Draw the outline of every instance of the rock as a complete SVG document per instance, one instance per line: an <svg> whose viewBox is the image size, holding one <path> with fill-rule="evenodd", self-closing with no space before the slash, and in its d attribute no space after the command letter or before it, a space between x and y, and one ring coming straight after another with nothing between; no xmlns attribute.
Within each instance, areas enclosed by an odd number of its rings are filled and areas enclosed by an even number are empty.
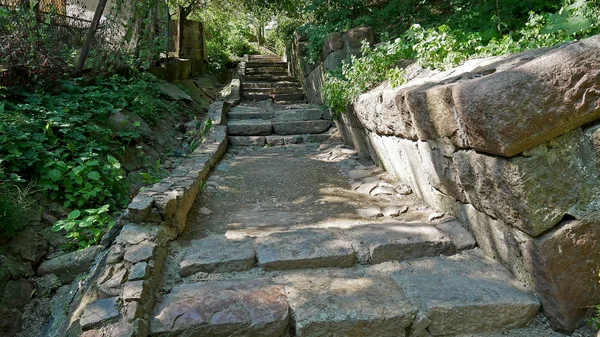
<svg viewBox="0 0 600 337"><path fill-rule="evenodd" d="M437 228L450 237L455 246L457 250L463 250L470 249L474 248L477 244L472 234L468 231L457 221L449 221L438 225L437 224Z"/></svg>
<svg viewBox="0 0 600 337"><path fill-rule="evenodd" d="M399 184L394 188L397 193L401 195L409 195L413 193L413 192L410 186L406 184Z"/></svg>
<svg viewBox="0 0 600 337"><path fill-rule="evenodd" d="M446 215L443 213L433 213L428 216L428 221L430 222L434 222L432 221L438 220L444 217Z"/></svg>
<svg viewBox="0 0 600 337"><path fill-rule="evenodd" d="M53 274L49 274L38 278L34 278L35 292L35 297L50 297L61 285L61 281L57 276Z"/></svg>
<svg viewBox="0 0 600 337"><path fill-rule="evenodd" d="M128 206L128 210L130 215L131 222L140 222L144 220L144 219L149 213L153 205L154 201L152 197L141 195L137 195Z"/></svg>
<svg viewBox="0 0 600 337"><path fill-rule="evenodd" d="M367 170L352 170L348 172L348 176L352 179L362 179L370 176L371 174L371 172Z"/></svg>
<svg viewBox="0 0 600 337"><path fill-rule="evenodd" d="M34 289L31 283L25 279L18 280L9 280L6 284L3 295L2 303L6 305L11 308L16 308L22 310L25 306L31 299Z"/></svg>
<svg viewBox="0 0 600 337"><path fill-rule="evenodd" d="M342 50L344 47L344 33L335 32L334 33L330 33L326 38L323 44L323 59L326 59L328 55L335 51Z"/></svg>
<svg viewBox="0 0 600 337"><path fill-rule="evenodd" d="M121 262L123 259L124 254L125 250L123 246L118 244L114 244L114 245L110 247L106 260L107 265L108 264L115 264Z"/></svg>
<svg viewBox="0 0 600 337"><path fill-rule="evenodd" d="M212 214L212 211L209 209L205 207L203 207L198 210L198 213L204 215L208 215Z"/></svg>
<svg viewBox="0 0 600 337"><path fill-rule="evenodd" d="M400 215L401 214L408 212L409 209L408 206L388 206L390 207L386 207L382 210L382 214L387 217L396 217Z"/></svg>
<svg viewBox="0 0 600 337"><path fill-rule="evenodd" d="M346 48L350 50L356 50L356 49L360 50L362 43L366 40L372 47L375 43L375 37L373 29L369 27L358 27L347 30L344 36L344 40Z"/></svg>
<svg viewBox="0 0 600 337"><path fill-rule="evenodd" d="M384 187L378 186L370 192L373 196L388 195L394 195L395 193L394 189L389 187Z"/></svg>
<svg viewBox="0 0 600 337"><path fill-rule="evenodd" d="M140 281L136 281L126 282L123 287L123 293L122 298L129 302L134 300L142 303L146 302L149 295L149 287L144 281L138 280Z"/></svg>
<svg viewBox="0 0 600 337"><path fill-rule="evenodd" d="M88 271L96 256L102 250L102 246L92 246L82 250L64 254L49 260L42 262L35 273L39 276L42 276L50 274L55 274L64 284L72 281L80 274Z"/></svg>
<svg viewBox="0 0 600 337"><path fill-rule="evenodd" d="M178 101L182 100L187 101L192 101L192 97L190 96L185 92L174 84L166 82L158 83L157 87L163 94L169 97L173 100Z"/></svg>
<svg viewBox="0 0 600 337"><path fill-rule="evenodd" d="M452 94L457 113L467 132L468 142L472 148L484 152L509 157L551 140L560 135L573 130L600 117L600 104L598 100L600 89L600 60L597 56L600 49L600 36L594 36L577 42L560 46L516 67L470 80L453 87ZM496 92L503 92L502 97L495 96Z"/></svg>
<svg viewBox="0 0 600 337"><path fill-rule="evenodd" d="M355 190L358 192L364 194L370 194L373 190L377 188L377 184L376 182L372 182L370 183L364 183L359 187Z"/></svg>
<svg viewBox="0 0 600 337"><path fill-rule="evenodd" d="M7 281L11 279L15 280L23 278L28 277L34 274L30 263L26 262L20 262L16 260L13 256L8 255L4 255L0 253L0 282Z"/></svg>
<svg viewBox="0 0 600 337"><path fill-rule="evenodd" d="M430 322L427 329L432 336L445 335L471 334L522 327L536 315L539 309L539 303L533 294L524 290L525 288L513 279L506 269L492 260L475 251L449 257L437 257L401 263L393 274L393 279L404 291L410 302L419 304L418 310L422 311Z"/></svg>
<svg viewBox="0 0 600 337"><path fill-rule="evenodd" d="M118 297L113 297L111 298L97 300L87 304L80 319L80 323L83 330L88 330L99 327L114 320L121 316L118 307Z"/></svg>
<svg viewBox="0 0 600 337"><path fill-rule="evenodd" d="M21 313L18 309L14 308L9 308L4 305L0 305L0 334L3 336L11 337L16 335L20 331L22 321L21 317Z"/></svg>
<svg viewBox="0 0 600 337"><path fill-rule="evenodd" d="M131 301L133 302L128 303L126 307L127 321L131 322L143 316L143 309L141 305L137 302L135 301Z"/></svg>
<svg viewBox="0 0 600 337"><path fill-rule="evenodd" d="M213 273L218 273L240 271L248 270L252 269L255 263L255 250L252 240L235 240L229 239L222 235L214 235L203 239L194 241L180 263L180 276L186 277L198 272Z"/></svg>
<svg viewBox="0 0 600 337"><path fill-rule="evenodd" d="M402 290L388 278L381 278L368 275L364 276L354 274L353 270L331 271L312 273L308 272L298 273L290 276L286 283L289 304L294 315L296 335L309 337L332 336L369 336L388 337L403 336L406 329L411 323L415 315L415 310L404 295Z"/></svg>
<svg viewBox="0 0 600 337"><path fill-rule="evenodd" d="M42 214L42 218L41 219L43 224L50 226L52 226L59 220L54 215L46 211L45 210Z"/></svg>
<svg viewBox="0 0 600 337"><path fill-rule="evenodd" d="M29 302L25 307L21 316L22 321L21 330L16 337L38 337L44 335L47 322L51 315L50 300L49 298L36 298Z"/></svg>
<svg viewBox="0 0 600 337"><path fill-rule="evenodd" d="M451 240L440 231L431 225L414 223L386 225L384 224L355 226L346 231L347 235L368 248L371 263L376 264L388 261L396 261L411 260L423 257L436 256L442 254L449 255L455 253L455 248Z"/></svg>
<svg viewBox="0 0 600 337"><path fill-rule="evenodd" d="M122 287L126 279L127 273L127 268L122 264L109 265L108 264L103 274L99 277L98 282L98 292L101 298L105 298L117 296L121 295Z"/></svg>
<svg viewBox="0 0 600 337"><path fill-rule="evenodd" d="M309 268L340 267L348 267L353 265L355 260L355 253L350 242L334 231L321 229L300 229L290 232L274 233L258 238L255 243L258 262L259 266L266 270L298 269Z"/></svg>
<svg viewBox="0 0 600 337"><path fill-rule="evenodd" d="M259 280L237 282L213 282L182 285L175 287L170 293L165 295L157 305L152 316L150 335L170 337L180 336L191 331L197 336L254 336L277 337L282 336L289 323L289 309L283 287L278 285L271 285Z"/></svg>
<svg viewBox="0 0 600 337"><path fill-rule="evenodd" d="M130 224L123 226L121 232L117 238L115 243L122 245L136 245L141 243L144 241L150 241L155 242L160 241L164 239L164 233L163 229L159 226L153 225L143 225Z"/></svg>
<svg viewBox="0 0 600 337"><path fill-rule="evenodd" d="M454 154L454 164L469 203L479 210L534 237L550 229L562 219L565 213L576 211L578 205L585 205L590 203L593 197L593 190L597 185L595 161L591 139L579 129L555 139L550 143L541 145L530 151L527 156L519 156L507 159L480 154L474 151L459 151Z"/></svg>
<svg viewBox="0 0 600 337"><path fill-rule="evenodd" d="M149 275L149 268L148 263L144 262L139 262L132 266L128 276L128 281L132 281L145 280Z"/></svg>
<svg viewBox="0 0 600 337"><path fill-rule="evenodd" d="M527 250L530 256L530 261L535 290L541 300L544 312L553 328L570 334L584 322L586 315L590 312L589 308L600 303L600 286L597 273L597 263L600 259L600 232L598 222L585 220L579 221L566 221L556 229L534 240L527 243Z"/></svg>
<svg viewBox="0 0 600 337"><path fill-rule="evenodd" d="M367 218L376 218L383 217L383 215L382 211L379 207L375 206L371 206L369 207L361 208L357 209L357 213L362 217Z"/></svg>
<svg viewBox="0 0 600 337"><path fill-rule="evenodd" d="M41 236L35 232L30 230L24 230L11 240L7 248L13 254L19 256L24 260L33 264L33 265L37 265L48 251L49 246L46 240Z"/></svg>
<svg viewBox="0 0 600 337"><path fill-rule="evenodd" d="M139 244L132 246L128 247L124 255L124 260L125 260L133 264L140 262L146 262L151 260L157 248L157 244L150 242L145 241Z"/></svg>

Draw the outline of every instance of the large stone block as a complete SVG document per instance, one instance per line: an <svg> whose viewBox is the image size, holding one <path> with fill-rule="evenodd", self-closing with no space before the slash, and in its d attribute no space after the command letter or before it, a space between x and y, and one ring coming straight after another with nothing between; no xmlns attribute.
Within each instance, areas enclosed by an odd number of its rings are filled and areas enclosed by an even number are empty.
<svg viewBox="0 0 600 337"><path fill-rule="evenodd" d="M475 251L468 251L451 257L440 257L402 263L393 274L393 279L405 292L410 302L418 304L418 308L429 320L427 330L431 336L442 336L479 333L521 327L527 323L537 314L540 304L534 295L513 279L511 274L499 264Z"/></svg>
<svg viewBox="0 0 600 337"><path fill-rule="evenodd" d="M169 294L165 295L155 308L152 319L150 332L152 336L239 336L253 336L278 337L283 334L289 323L289 309L283 287L278 285L271 285L259 280L238 282L216 282L189 284L176 287Z"/></svg>
<svg viewBox="0 0 600 337"><path fill-rule="evenodd" d="M544 314L548 317L552 327L567 333L571 333L578 327L583 325L587 314L593 312L591 307L600 303L600 284L598 280L598 272L600 268L600 221L591 221L587 220L575 221L570 220L563 223L556 229L538 238L527 243L527 248L536 292L540 298L544 309Z"/></svg>
<svg viewBox="0 0 600 337"><path fill-rule="evenodd" d="M453 96L458 116L464 127L471 147L483 152L510 157L537 145L547 142L560 135L600 118L600 35L586 39L553 49L525 63L512 68L463 82L453 88Z"/></svg>
<svg viewBox="0 0 600 337"><path fill-rule="evenodd" d="M480 154L474 151L457 151L453 158L460 182L465 192L467 200L476 208L517 228L532 236L537 236L551 228L561 220L565 214L578 215L578 208L590 202L597 184L595 173L595 156L590 138L578 129L545 144L541 145L527 152L523 155L508 159Z"/></svg>
<svg viewBox="0 0 600 337"><path fill-rule="evenodd" d="M307 271L291 275L286 281L286 289L291 307L294 313L296 336L316 337L327 336L335 337L350 336L367 336L390 337L405 336L405 331L414 319L415 310L406 298L400 288L389 278L372 275L362 275L353 270L329 270L325 272L316 272L312 273Z"/></svg>
<svg viewBox="0 0 600 337"><path fill-rule="evenodd" d="M350 53L354 53L359 52L363 42L364 41L368 42L371 46L375 44L375 37L373 29L369 27L356 27L358 28L353 28L345 32L344 37L344 46Z"/></svg>
<svg viewBox="0 0 600 337"><path fill-rule="evenodd" d="M323 59L325 59L333 52L344 49L344 33L335 32L328 35L325 40L323 46Z"/></svg>

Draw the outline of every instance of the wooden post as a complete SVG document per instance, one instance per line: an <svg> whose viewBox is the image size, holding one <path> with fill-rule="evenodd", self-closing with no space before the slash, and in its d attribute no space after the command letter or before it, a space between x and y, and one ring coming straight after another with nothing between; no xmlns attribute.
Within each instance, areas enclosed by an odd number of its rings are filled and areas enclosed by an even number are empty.
<svg viewBox="0 0 600 337"><path fill-rule="evenodd" d="M93 39L106 5L108 0L99 0L92 22L85 41L81 51L78 64L76 68L78 72L82 70L86 60L89 53L90 46Z"/></svg>

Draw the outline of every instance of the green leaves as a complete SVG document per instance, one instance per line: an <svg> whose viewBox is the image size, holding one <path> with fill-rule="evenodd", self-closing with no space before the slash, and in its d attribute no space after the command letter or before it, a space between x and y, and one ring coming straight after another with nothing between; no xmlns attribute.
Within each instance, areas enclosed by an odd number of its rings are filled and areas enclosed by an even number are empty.
<svg viewBox="0 0 600 337"><path fill-rule="evenodd" d="M100 174L96 171L90 171L87 175L88 178L96 181L100 179Z"/></svg>

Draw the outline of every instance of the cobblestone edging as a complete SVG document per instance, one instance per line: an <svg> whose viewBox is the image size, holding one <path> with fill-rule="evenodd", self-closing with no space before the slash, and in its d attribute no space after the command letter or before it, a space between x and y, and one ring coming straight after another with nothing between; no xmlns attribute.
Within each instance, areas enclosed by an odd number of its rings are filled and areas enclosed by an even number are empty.
<svg viewBox="0 0 600 337"><path fill-rule="evenodd" d="M86 281L87 285L72 303L70 315L58 334L73 336L101 336L120 337L147 336L149 329L149 317L154 304L154 296L160 279L168 242L175 239L184 230L188 212L202 189L211 169L216 165L227 149L227 135L226 116L230 105L239 103L239 80L233 80L230 86L231 90L224 94L222 98L212 104L207 115L213 122L211 129L199 147L168 177L141 192L133 199L119 223L120 231L107 251L100 254Z"/></svg>

